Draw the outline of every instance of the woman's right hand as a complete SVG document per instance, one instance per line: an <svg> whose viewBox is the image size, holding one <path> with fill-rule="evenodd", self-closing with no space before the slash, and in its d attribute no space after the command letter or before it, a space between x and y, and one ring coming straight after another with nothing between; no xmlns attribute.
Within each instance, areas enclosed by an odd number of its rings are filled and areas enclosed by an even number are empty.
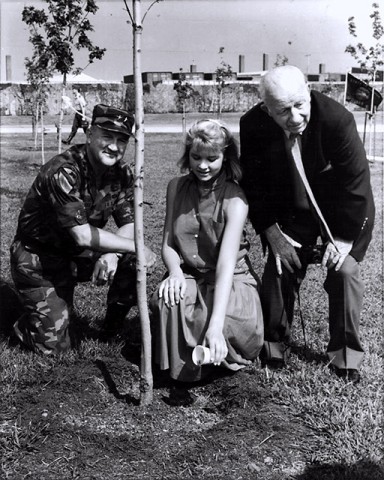
<svg viewBox="0 0 384 480"><path fill-rule="evenodd" d="M184 296L186 289L186 282L185 278L181 269L180 268L180 272L170 273L168 277L161 282L159 289L159 297L164 299L164 303L169 307L169 306L173 307L174 305L179 303Z"/></svg>
<svg viewBox="0 0 384 480"><path fill-rule="evenodd" d="M222 328L218 328L210 325L206 333L203 343L204 346L208 344L210 350L212 361L215 366L219 366L226 357L228 353L228 350L225 338L223 334Z"/></svg>

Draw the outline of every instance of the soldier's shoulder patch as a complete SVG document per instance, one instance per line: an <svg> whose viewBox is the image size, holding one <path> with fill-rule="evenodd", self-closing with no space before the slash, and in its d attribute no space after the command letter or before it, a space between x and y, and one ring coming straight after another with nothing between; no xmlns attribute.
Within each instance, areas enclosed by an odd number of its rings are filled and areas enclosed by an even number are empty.
<svg viewBox="0 0 384 480"><path fill-rule="evenodd" d="M55 175L56 180L61 190L67 194L71 192L73 189L76 183L76 177L74 173L71 169L64 167L58 171Z"/></svg>

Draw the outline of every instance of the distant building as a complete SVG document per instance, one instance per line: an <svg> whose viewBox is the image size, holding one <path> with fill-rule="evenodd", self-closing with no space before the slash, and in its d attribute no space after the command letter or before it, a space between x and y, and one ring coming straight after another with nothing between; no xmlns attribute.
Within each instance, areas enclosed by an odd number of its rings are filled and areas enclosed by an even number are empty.
<svg viewBox="0 0 384 480"><path fill-rule="evenodd" d="M368 70L366 69L355 67L354 66L351 70L351 73L359 78L366 78L369 74ZM376 79L374 80L382 82L384 78L384 71L382 70L377 70L376 73Z"/></svg>
<svg viewBox="0 0 384 480"><path fill-rule="evenodd" d="M237 75L236 79L238 82L247 83L259 83L261 77L266 73L265 69L260 71L252 72L239 72Z"/></svg>
<svg viewBox="0 0 384 480"><path fill-rule="evenodd" d="M180 71L175 73L169 72L142 72L142 83L155 84L161 83L166 84L176 84L181 78L187 82L193 84L216 84L216 73L214 72L209 73L193 71L187 72ZM237 83L237 75L234 71L231 77L225 79L226 83ZM134 83L134 75L128 75L123 77L125 83Z"/></svg>
<svg viewBox="0 0 384 480"><path fill-rule="evenodd" d="M172 79L176 82L180 80L180 78L181 78L190 83L195 81L199 81L204 80L204 72L200 72L192 71L190 72L183 72L173 73L172 75Z"/></svg>
<svg viewBox="0 0 384 480"><path fill-rule="evenodd" d="M82 72L77 75L71 74L67 74L66 79L67 84L94 84L105 83L104 80L97 79L86 74ZM63 74L55 72L50 79L48 83L63 83Z"/></svg>
<svg viewBox="0 0 384 480"><path fill-rule="evenodd" d="M317 74L308 74L306 75L308 83L309 82L344 82L346 77L346 75L345 74L337 73L321 73Z"/></svg>
<svg viewBox="0 0 384 480"><path fill-rule="evenodd" d="M142 73L142 82L148 84L156 84L160 83L172 85L178 82L181 78L193 85L212 85L216 84L216 72L201 72L196 71L196 65L191 65L189 72L180 71L175 73L171 72L146 72ZM263 59L264 70L247 72L242 71L244 66L244 56L239 56L239 72L233 72L231 77L224 79L227 84L233 83L258 84L261 78L267 71L265 68L268 64L268 56L264 54ZM310 73L306 74L307 80L312 83L318 82L323 83L332 82L336 83L341 82L345 82L346 77L346 73L330 72L326 72L326 64L320 64L318 73ZM355 67L353 67L351 73L361 78L366 78L368 74L367 70ZM376 81L383 82L383 70L376 71ZM134 75L128 75L124 77L124 83L134 83Z"/></svg>
<svg viewBox="0 0 384 480"><path fill-rule="evenodd" d="M162 83L165 81L172 80L173 75L172 72L143 72L142 75L142 82L145 83L150 83L154 84L158 83ZM125 83L134 83L134 75L128 75L123 77L124 84Z"/></svg>
<svg viewBox="0 0 384 480"><path fill-rule="evenodd" d="M307 77L308 82L319 82L320 80L320 74L308 74Z"/></svg>

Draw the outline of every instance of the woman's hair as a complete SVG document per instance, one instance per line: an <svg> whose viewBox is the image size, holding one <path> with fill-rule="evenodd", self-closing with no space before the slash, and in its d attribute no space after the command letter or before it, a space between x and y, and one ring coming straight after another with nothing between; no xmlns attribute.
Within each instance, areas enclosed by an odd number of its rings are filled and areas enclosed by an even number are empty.
<svg viewBox="0 0 384 480"><path fill-rule="evenodd" d="M185 141L185 149L183 154L178 163L182 172L188 171L190 164L189 157L192 146L206 148L220 149L224 155L223 167L225 170L228 178L236 181L240 180L242 176L237 145L236 141L227 126L216 120L210 119L202 119L193 124L187 133Z"/></svg>

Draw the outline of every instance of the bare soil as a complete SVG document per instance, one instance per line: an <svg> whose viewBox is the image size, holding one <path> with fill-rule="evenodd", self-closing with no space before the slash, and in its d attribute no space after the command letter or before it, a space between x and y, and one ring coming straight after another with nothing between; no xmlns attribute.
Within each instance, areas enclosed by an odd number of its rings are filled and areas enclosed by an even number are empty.
<svg viewBox="0 0 384 480"><path fill-rule="evenodd" d="M15 469L9 478L16 479L27 478L50 479L66 478L97 479L127 478L138 479L226 478L230 479L261 478L288 478L302 463L307 441L312 437L312 431L296 419L294 407L276 401L279 394L272 380L267 381L257 364L231 376L222 371L209 381L187 389L171 385L166 375L154 371L154 397L152 406L138 407L139 391L139 373L137 364L124 358L128 350L131 360L134 348L128 346L120 350L111 349L109 354L92 358L88 355L58 367L53 362L51 368L42 368L39 384L25 385L14 394L13 409L18 412L17 428L25 433L18 440L23 457L13 464ZM274 462L280 466L274 474ZM271 456L271 442L274 450Z"/></svg>
<svg viewBox="0 0 384 480"><path fill-rule="evenodd" d="M86 350L82 346L74 353L49 362L28 353L35 372L33 381L28 381L28 372L13 393L12 410L0 412L3 428L9 418L9 427L14 429L12 445L6 435L3 439L3 451L9 452L2 460L4 479L93 479L221 479L307 479L351 479L380 480L383 472L378 466L365 461L354 465L312 463L311 459L318 458L328 434L319 430L319 425L306 420L286 395L282 373L262 369L258 362L234 374L216 367L207 381L182 385L170 381L167 373L154 369L153 403L146 407L140 406L140 341L137 312L133 311L119 342L115 340L110 344L101 344L88 338ZM321 356L297 347L294 357L317 365L326 361ZM79 335L83 325L78 317Z"/></svg>

